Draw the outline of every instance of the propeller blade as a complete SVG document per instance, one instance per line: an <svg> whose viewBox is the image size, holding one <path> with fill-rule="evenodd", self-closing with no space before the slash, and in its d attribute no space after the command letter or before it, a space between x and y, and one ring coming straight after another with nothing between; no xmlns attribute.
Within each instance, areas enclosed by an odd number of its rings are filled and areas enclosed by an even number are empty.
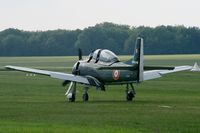
<svg viewBox="0 0 200 133"><path fill-rule="evenodd" d="M82 51L79 47L78 52L79 60L82 60Z"/></svg>

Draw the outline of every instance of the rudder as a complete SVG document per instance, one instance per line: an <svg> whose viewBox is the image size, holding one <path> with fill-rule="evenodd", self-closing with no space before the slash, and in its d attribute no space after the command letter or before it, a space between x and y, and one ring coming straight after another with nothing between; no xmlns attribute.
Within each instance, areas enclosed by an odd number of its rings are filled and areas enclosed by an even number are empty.
<svg viewBox="0 0 200 133"><path fill-rule="evenodd" d="M139 83L143 81L144 64L144 60L143 49L143 38L138 37L136 41L135 49L134 53L133 62L137 64L138 64L137 82Z"/></svg>

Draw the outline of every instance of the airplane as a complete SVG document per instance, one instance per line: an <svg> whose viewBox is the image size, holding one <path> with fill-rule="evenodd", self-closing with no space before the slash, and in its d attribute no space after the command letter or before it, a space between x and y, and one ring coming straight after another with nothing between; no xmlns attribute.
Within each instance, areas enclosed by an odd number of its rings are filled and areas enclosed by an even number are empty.
<svg viewBox="0 0 200 133"><path fill-rule="evenodd" d="M89 99L88 91L90 86L94 86L100 90L105 91L105 85L126 85L125 91L126 93L126 101L132 101L136 93L133 84L137 84L149 80L159 78L166 74L187 70L191 70L193 66L186 66L168 67L148 66L144 66L143 42L143 38L138 37L136 40L136 43L133 57L129 60L124 62L120 61L118 57L111 51L106 49L98 49L91 53L87 59L83 60L82 57L82 52L79 48L79 59L74 65L72 69L72 74L67 73L44 70L14 66L8 65L4 68L20 71L27 72L49 76L53 78L59 79L64 81L63 86L69 85L67 90L65 94L69 102L75 102L76 96L77 83L85 84L83 96L82 94L83 101L88 101Z"/></svg>

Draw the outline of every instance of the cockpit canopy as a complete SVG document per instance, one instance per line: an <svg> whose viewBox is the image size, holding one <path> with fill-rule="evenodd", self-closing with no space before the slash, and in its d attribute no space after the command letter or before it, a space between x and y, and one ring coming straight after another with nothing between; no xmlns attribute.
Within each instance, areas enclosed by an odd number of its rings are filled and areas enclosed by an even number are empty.
<svg viewBox="0 0 200 133"><path fill-rule="evenodd" d="M92 53L91 53L89 58L91 58L92 55L92 60L94 60L97 64L98 60L99 62L110 63L118 62L119 61L118 57L111 51L106 49L101 50L103 49L98 49L96 50Z"/></svg>

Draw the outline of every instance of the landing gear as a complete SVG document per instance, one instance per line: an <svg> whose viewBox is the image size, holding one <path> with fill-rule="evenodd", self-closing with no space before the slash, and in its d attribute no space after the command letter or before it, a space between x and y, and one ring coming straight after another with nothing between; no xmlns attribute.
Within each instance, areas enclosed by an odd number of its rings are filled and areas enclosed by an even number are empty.
<svg viewBox="0 0 200 133"><path fill-rule="evenodd" d="M135 96L136 92L135 94L135 90L132 84L128 84L127 83L126 90L126 100L128 101L132 101ZM130 91L129 86L130 85L131 89Z"/></svg>
<svg viewBox="0 0 200 133"><path fill-rule="evenodd" d="M128 101L132 101L134 97L135 97L133 92L131 91L129 91L126 95L127 102Z"/></svg>
<svg viewBox="0 0 200 133"><path fill-rule="evenodd" d="M76 96L76 82L71 82L69 87L65 95L66 95L68 100L70 101L68 102L75 102Z"/></svg>
<svg viewBox="0 0 200 133"><path fill-rule="evenodd" d="M75 102L75 99L76 97L74 93L71 93L71 96L68 98L69 102Z"/></svg>
<svg viewBox="0 0 200 133"><path fill-rule="evenodd" d="M65 94L67 98L69 101L70 102L75 102L76 98L76 82L71 82L66 93ZM82 98L84 102L88 101L89 100L89 96L88 93L89 87L87 86L84 87L84 92Z"/></svg>
<svg viewBox="0 0 200 133"><path fill-rule="evenodd" d="M89 96L88 93L84 93L82 97L84 102L88 101L89 100Z"/></svg>
<svg viewBox="0 0 200 133"><path fill-rule="evenodd" d="M89 99L88 91L89 87L85 87L85 88L82 98L84 102L88 101Z"/></svg>

